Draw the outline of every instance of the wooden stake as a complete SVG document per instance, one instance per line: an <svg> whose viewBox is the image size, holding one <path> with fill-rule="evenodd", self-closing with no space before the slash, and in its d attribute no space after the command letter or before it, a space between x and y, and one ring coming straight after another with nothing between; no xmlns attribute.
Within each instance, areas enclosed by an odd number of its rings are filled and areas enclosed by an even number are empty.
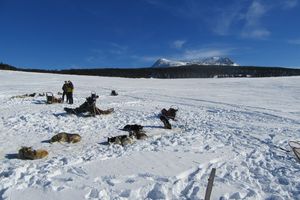
<svg viewBox="0 0 300 200"><path fill-rule="evenodd" d="M216 171L216 168L212 168L208 181L208 185L207 186L204 200L210 200L210 198L212 190L214 179Z"/></svg>

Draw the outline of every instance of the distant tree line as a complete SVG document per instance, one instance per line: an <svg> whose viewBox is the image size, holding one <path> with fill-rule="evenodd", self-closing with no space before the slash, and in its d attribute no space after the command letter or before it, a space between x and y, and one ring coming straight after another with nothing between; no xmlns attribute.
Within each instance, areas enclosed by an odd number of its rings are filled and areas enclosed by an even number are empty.
<svg viewBox="0 0 300 200"><path fill-rule="evenodd" d="M0 69L3 70L17 70L17 68L7 64L5 64L1 62L0 63Z"/></svg>
<svg viewBox="0 0 300 200"><path fill-rule="evenodd" d="M243 66L206 66L192 65L190 66L175 67L163 68L148 68L126 69L82 69L60 70L59 73L66 74L86 75L103 76L121 77L134 78L211 78L216 77L220 78L225 77L262 77L285 76L296 76L300 75L300 69L283 68L273 67L265 67Z"/></svg>
<svg viewBox="0 0 300 200"><path fill-rule="evenodd" d="M266 67L244 66L211 66L203 65L205 66L194 65L177 67L161 68L128 68L124 69L118 68L110 68L80 69L58 70L49 70L31 69L27 69L17 68L6 64L0 63L0 69L8 70L12 70L32 72L48 73L67 74L81 75L102 76L117 77L136 78L211 78L218 77L216 78L231 77L265 77L288 76L300 76L300 69L287 68L273 67Z"/></svg>

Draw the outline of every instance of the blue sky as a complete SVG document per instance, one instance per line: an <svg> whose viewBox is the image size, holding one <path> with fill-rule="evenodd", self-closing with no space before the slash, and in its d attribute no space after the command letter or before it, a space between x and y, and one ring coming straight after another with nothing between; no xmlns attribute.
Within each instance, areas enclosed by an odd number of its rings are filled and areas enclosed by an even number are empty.
<svg viewBox="0 0 300 200"><path fill-rule="evenodd" d="M151 66L157 59L162 57L170 59L183 60L214 56L227 56L241 65L272 66L300 67L300 6L298 0L145 0L7 0L0 0L0 23L1 27L0 48L0 62L7 63L19 67L51 69L104 67L144 67Z"/></svg>

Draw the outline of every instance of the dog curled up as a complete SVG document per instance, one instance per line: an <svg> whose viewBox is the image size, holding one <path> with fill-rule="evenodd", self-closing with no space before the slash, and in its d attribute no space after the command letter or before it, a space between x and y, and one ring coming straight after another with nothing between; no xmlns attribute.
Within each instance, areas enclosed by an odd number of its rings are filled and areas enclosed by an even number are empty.
<svg viewBox="0 0 300 200"><path fill-rule="evenodd" d="M81 140L81 136L78 134L72 134L64 132L62 132L57 134L51 138L50 143L59 142L76 143L80 141Z"/></svg>
<svg viewBox="0 0 300 200"><path fill-rule="evenodd" d="M133 136L123 135L118 135L120 136L116 136L114 137L108 138L108 143L111 144L116 144L124 146L134 143L134 138Z"/></svg>
<svg viewBox="0 0 300 200"><path fill-rule="evenodd" d="M19 150L18 155L19 159L27 160L31 160L40 159L45 157L49 154L48 153L47 151L42 149L34 150L33 151L32 147L23 147Z"/></svg>

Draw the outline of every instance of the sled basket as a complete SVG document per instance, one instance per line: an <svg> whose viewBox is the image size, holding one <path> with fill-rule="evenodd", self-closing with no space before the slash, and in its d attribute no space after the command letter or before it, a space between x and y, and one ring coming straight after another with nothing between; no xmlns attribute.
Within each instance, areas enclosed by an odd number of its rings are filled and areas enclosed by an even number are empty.
<svg viewBox="0 0 300 200"><path fill-rule="evenodd" d="M46 96L47 102L48 104L52 104L54 99L54 96L52 92L46 92Z"/></svg>

